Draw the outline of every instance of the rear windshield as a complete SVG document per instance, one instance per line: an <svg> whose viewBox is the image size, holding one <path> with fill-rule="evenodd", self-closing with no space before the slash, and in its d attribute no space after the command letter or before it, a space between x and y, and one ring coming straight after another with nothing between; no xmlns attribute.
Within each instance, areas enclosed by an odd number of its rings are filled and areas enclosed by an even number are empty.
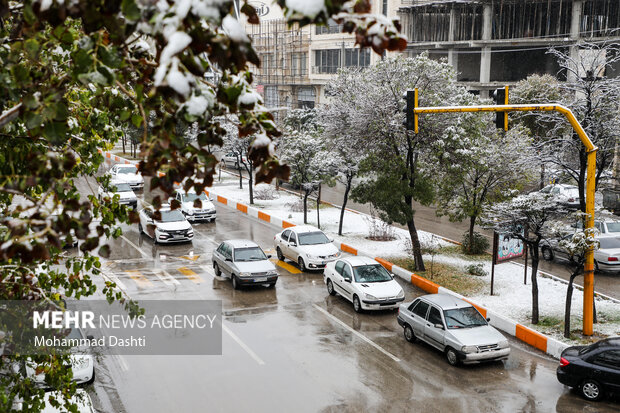
<svg viewBox="0 0 620 413"><path fill-rule="evenodd" d="M298 234L299 240L299 245L312 245L325 244L330 242L324 233L320 231L315 232L305 233Z"/></svg>
<svg viewBox="0 0 620 413"><path fill-rule="evenodd" d="M605 249L620 248L620 240L616 238L599 238L600 244L600 249Z"/></svg>
<svg viewBox="0 0 620 413"><path fill-rule="evenodd" d="M234 251L234 262L255 261L260 261L268 259L260 247L249 247L247 248L236 248Z"/></svg>
<svg viewBox="0 0 620 413"><path fill-rule="evenodd" d="M487 325L487 322L476 309L473 307L467 307L443 311L446 322L448 328L451 329L467 328Z"/></svg>
<svg viewBox="0 0 620 413"><path fill-rule="evenodd" d="M609 232L620 232L620 222L611 222L607 223L607 228Z"/></svg>

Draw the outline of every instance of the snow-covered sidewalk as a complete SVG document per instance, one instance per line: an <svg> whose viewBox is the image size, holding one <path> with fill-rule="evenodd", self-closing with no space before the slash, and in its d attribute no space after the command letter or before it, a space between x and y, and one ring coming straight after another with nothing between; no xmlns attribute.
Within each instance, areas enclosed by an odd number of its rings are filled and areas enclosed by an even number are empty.
<svg viewBox="0 0 620 413"><path fill-rule="evenodd" d="M481 263L486 272L485 276L476 277L483 286L478 292L468 295L468 298L494 312L568 344L580 342L565 339L561 333L543 325L530 325L532 298L530 280L531 269L528 268L528 285L523 284L523 266L515 263L505 263L495 267L494 295L490 297L491 267L490 258L477 260L439 253L434 256L434 261L449 265L463 270L472 263ZM320 217L321 229L337 240L374 256L389 258L403 258L409 256L409 235L407 231L397 228L390 228L396 238L392 241L372 241L367 239L372 226L372 218L364 214L346 211L343 228L343 236L337 235L341 209L323 205L320 209ZM285 191L267 190L268 185L261 184L255 187L255 198L253 207L258 208L271 215L298 224L303 224L303 211L299 213L300 197ZM539 291L539 305L541 319L556 320L563 320L566 292L566 283L549 278L538 277ZM594 326L596 336L620 335L620 303L597 297L596 304L599 323ZM244 180L244 189L239 189L239 178L223 173L221 181L216 180L212 191L223 197L249 205L248 182ZM580 329L582 324L583 296L582 292L576 289L573 294L572 305L572 329ZM418 231L420 240L424 248L453 245L429 232ZM317 226L317 216L315 207L308 210L308 224ZM262 192L276 193L276 198L271 200L257 199L256 194ZM430 260L431 256L425 256L426 261Z"/></svg>

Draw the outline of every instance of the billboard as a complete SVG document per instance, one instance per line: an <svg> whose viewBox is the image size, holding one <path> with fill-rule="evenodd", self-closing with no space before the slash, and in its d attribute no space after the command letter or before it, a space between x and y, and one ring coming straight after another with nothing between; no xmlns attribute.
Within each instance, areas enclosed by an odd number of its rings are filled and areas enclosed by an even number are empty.
<svg viewBox="0 0 620 413"><path fill-rule="evenodd" d="M520 238L512 236L513 233L520 233L523 237L525 233L523 226L519 225L515 232L494 233L494 244L493 248L494 254L493 260L495 265L504 262L523 256L525 251L524 244Z"/></svg>

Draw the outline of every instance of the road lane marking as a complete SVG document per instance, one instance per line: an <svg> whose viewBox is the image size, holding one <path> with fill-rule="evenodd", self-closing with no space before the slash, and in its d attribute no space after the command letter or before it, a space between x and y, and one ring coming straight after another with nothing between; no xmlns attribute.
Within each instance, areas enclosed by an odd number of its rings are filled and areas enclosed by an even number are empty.
<svg viewBox="0 0 620 413"><path fill-rule="evenodd" d="M222 329L244 350L260 365L265 365L265 362L253 351L237 336L222 322Z"/></svg>
<svg viewBox="0 0 620 413"><path fill-rule="evenodd" d="M151 259L151 256L150 256L145 252L140 249L137 245L128 239L125 235L121 235L121 238L124 240L131 246L139 252L140 252L143 257L149 259Z"/></svg>
<svg viewBox="0 0 620 413"><path fill-rule="evenodd" d="M125 360L125 358L121 355L117 355L116 357L119 365L124 372L127 372L129 369L129 367Z"/></svg>
<svg viewBox="0 0 620 413"><path fill-rule="evenodd" d="M197 259L201 256L199 255L184 256L186 255L180 257L180 258L189 260L194 261L199 260Z"/></svg>
<svg viewBox="0 0 620 413"><path fill-rule="evenodd" d="M153 284L138 270L127 270L124 272L128 273L130 278L133 279L140 288L148 288L152 286Z"/></svg>
<svg viewBox="0 0 620 413"><path fill-rule="evenodd" d="M197 284L198 284L204 281L201 277L197 275L194 271L186 267L185 267L178 268L179 273L180 272L193 282Z"/></svg>
<svg viewBox="0 0 620 413"><path fill-rule="evenodd" d="M105 273L102 271L101 273L105 275L105 277L109 278L110 281L114 282L119 289L126 294L127 289L124 283L120 281L117 276L111 273Z"/></svg>
<svg viewBox="0 0 620 413"><path fill-rule="evenodd" d="M400 359L381 347L361 333L355 330L342 321L325 310L316 304L313 304L314 307L330 319L349 331L373 347L392 359L392 360L396 362L400 362Z"/></svg>
<svg viewBox="0 0 620 413"><path fill-rule="evenodd" d="M167 285L180 285L180 282L173 277L165 270L161 270L160 274L159 272L154 274L163 282Z"/></svg>
<svg viewBox="0 0 620 413"><path fill-rule="evenodd" d="M283 261L276 259L269 260L278 266L293 274L299 274L303 272L294 266Z"/></svg>

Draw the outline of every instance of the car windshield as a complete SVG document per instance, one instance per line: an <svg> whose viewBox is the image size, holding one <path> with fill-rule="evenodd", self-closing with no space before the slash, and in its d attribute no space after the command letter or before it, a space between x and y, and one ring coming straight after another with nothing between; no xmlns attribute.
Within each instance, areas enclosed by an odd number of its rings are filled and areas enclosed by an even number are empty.
<svg viewBox="0 0 620 413"><path fill-rule="evenodd" d="M607 249L620 248L620 239L614 238L599 238L600 245L599 249Z"/></svg>
<svg viewBox="0 0 620 413"><path fill-rule="evenodd" d="M299 245L312 245L325 244L331 242L324 233L320 231L316 231L318 232L314 232L304 233L298 234L299 240Z"/></svg>
<svg viewBox="0 0 620 413"><path fill-rule="evenodd" d="M476 309L473 307L467 307L444 311L447 327L450 329L467 328L487 325L486 321Z"/></svg>
<svg viewBox="0 0 620 413"><path fill-rule="evenodd" d="M161 212L161 218L158 222L170 222L185 221L185 218L183 214L178 210L164 210L159 212Z"/></svg>
<svg viewBox="0 0 620 413"><path fill-rule="evenodd" d="M620 222L608 222L607 224L607 228L609 232L620 232Z"/></svg>
<svg viewBox="0 0 620 413"><path fill-rule="evenodd" d="M135 174L137 173L137 169L135 166L131 165L127 165L118 168L118 173L125 174Z"/></svg>
<svg viewBox="0 0 620 413"><path fill-rule="evenodd" d="M200 195L198 195L194 193L189 193L182 195L183 197L183 202L193 202L198 199L205 201L207 200L205 193L200 193Z"/></svg>
<svg viewBox="0 0 620 413"><path fill-rule="evenodd" d="M115 183L114 185L113 183L113 188L114 192L132 192L132 190L130 186L126 183Z"/></svg>
<svg viewBox="0 0 620 413"><path fill-rule="evenodd" d="M392 280L391 276L385 268L379 264L375 264L373 265L366 265L353 267L353 270L356 282L361 283L383 282Z"/></svg>
<svg viewBox="0 0 620 413"><path fill-rule="evenodd" d="M236 248L234 251L234 262L260 261L268 259L260 247L249 247L247 248Z"/></svg>

